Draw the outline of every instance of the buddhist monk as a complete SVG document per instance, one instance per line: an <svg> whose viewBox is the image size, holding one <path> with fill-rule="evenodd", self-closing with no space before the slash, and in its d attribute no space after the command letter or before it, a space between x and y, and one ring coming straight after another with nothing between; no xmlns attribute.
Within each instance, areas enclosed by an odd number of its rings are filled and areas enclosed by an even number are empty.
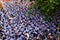
<svg viewBox="0 0 60 40"><path fill-rule="evenodd" d="M0 8L3 8L2 2L0 2Z"/></svg>

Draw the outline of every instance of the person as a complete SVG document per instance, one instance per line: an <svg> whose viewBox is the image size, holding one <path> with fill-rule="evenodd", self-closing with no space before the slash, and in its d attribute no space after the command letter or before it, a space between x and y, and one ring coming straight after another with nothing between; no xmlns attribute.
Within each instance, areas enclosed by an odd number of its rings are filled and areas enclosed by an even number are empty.
<svg viewBox="0 0 60 40"><path fill-rule="evenodd" d="M2 2L0 2L0 9L3 8Z"/></svg>
<svg viewBox="0 0 60 40"><path fill-rule="evenodd" d="M1 0L4 2L8 2L12 0L10 0Z"/></svg>
<svg viewBox="0 0 60 40"><path fill-rule="evenodd" d="M59 36L57 40L60 40L60 36Z"/></svg>

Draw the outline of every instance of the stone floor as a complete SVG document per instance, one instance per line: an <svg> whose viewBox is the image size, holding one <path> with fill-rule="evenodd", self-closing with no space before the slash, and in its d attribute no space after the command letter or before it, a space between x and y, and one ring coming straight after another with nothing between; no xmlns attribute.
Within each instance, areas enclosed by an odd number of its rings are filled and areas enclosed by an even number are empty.
<svg viewBox="0 0 60 40"><path fill-rule="evenodd" d="M32 14L31 13L29 17L28 14L27 16L28 10L27 4L28 6L29 4L25 2L24 4L22 3L17 3L19 4L15 3L14 4L8 3L4 3L5 6L4 7L0 12L1 17L0 24L0 25L2 28L1 32L2 31L1 33L4 34L2 36L2 40L58 40L57 39L60 34L60 30L59 32L60 28L55 26L54 23L50 22L50 24L48 21L44 21L43 18L44 17L40 14L36 14L36 16L35 16ZM25 3L26 3L26 4L25 5ZM41 38L42 39L40 39L40 38Z"/></svg>

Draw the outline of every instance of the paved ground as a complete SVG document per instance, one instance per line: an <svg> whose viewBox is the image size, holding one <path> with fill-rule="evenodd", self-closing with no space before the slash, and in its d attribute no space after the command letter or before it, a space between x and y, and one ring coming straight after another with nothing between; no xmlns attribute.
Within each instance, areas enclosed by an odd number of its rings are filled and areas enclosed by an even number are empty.
<svg viewBox="0 0 60 40"><path fill-rule="evenodd" d="M24 39L29 40L36 40L41 37L42 38L38 40L44 39L47 40L49 39L47 38L52 39L53 39L53 40L57 38L59 34L59 30L58 32L59 28L56 30L55 31L56 26L53 24L55 23L44 22L46 21L44 21L42 16L39 15L41 14L36 14L36 16L35 16L31 14L29 18L27 14L28 8L27 10L27 5L24 6L25 2L24 4L20 3L16 4L15 2L14 4L8 3L4 3L5 6L4 7L0 12L1 18L0 24L2 28L3 26L2 32L3 36L2 37L3 39L1 40L26 40ZM27 2L26 4L28 4ZM56 33L56 34L55 35L55 33Z"/></svg>

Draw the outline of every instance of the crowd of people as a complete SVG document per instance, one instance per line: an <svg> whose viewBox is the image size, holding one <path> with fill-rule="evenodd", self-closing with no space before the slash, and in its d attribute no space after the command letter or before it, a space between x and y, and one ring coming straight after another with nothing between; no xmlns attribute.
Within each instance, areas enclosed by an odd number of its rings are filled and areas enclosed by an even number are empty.
<svg viewBox="0 0 60 40"><path fill-rule="evenodd" d="M12 4L12 3L4 3L5 6L2 9L0 9L0 37L1 37L1 40L60 40L59 38L60 38L60 28L55 26L54 23L46 21L43 20L43 16L41 16L41 14L38 13L38 14L36 14L36 16L34 16L33 14L30 14L30 16L27 15L28 14L28 6L27 5L30 5L28 3L25 2L25 3L17 3L16 1L15 3ZM25 7L24 4L25 4ZM25 4L26 3L26 4Z"/></svg>

